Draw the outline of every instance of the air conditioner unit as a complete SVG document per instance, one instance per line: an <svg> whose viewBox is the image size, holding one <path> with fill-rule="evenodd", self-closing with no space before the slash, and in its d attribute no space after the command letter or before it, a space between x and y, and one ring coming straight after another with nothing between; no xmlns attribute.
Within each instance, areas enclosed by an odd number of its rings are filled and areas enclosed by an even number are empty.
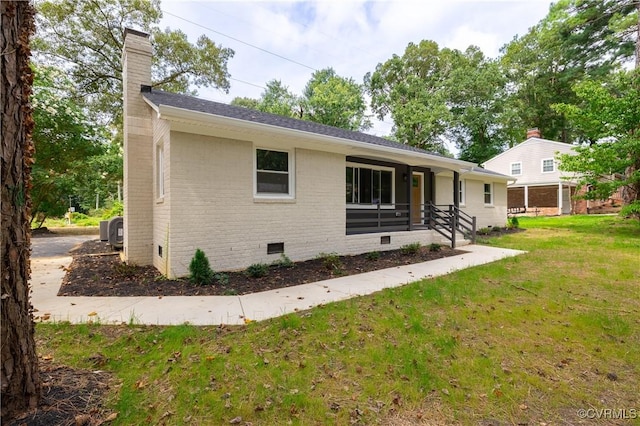
<svg viewBox="0 0 640 426"><path fill-rule="evenodd" d="M123 246L124 235L123 218L122 216L118 216L113 218L109 221L108 228L108 241L111 246L115 248L122 248Z"/></svg>

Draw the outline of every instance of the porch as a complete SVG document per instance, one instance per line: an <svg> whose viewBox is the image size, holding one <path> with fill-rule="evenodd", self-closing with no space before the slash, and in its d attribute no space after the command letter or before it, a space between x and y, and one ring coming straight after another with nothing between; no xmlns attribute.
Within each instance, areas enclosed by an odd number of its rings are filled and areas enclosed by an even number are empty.
<svg viewBox="0 0 640 426"><path fill-rule="evenodd" d="M476 232L476 217L469 216L454 204L446 205L437 205L431 202L421 204L417 203L413 204L409 203L379 204L367 209L346 207L346 235L426 230L433 230L448 240L454 249L460 233L464 238L475 242Z"/></svg>

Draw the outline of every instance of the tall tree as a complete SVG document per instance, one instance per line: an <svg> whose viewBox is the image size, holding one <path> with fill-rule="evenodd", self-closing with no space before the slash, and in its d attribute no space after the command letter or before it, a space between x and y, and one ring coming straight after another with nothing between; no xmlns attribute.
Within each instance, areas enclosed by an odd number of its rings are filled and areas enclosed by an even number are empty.
<svg viewBox="0 0 640 426"><path fill-rule="evenodd" d="M338 76L333 68L327 68L313 73L303 92L304 116L308 120L324 124L355 131L363 131L369 129L372 124L366 114L366 106L363 87L355 82L352 78L346 78Z"/></svg>
<svg viewBox="0 0 640 426"><path fill-rule="evenodd" d="M402 57L394 54L388 61L377 65L375 71L365 75L365 86L371 98L371 108L380 120L390 115L394 122L393 132L395 139L401 142L436 152L445 152L445 148L442 137L452 116L446 104L448 93L445 83L452 69L451 65L456 52L446 48L441 50L435 42L424 40L417 44L409 43Z"/></svg>
<svg viewBox="0 0 640 426"><path fill-rule="evenodd" d="M624 213L637 216L640 220L640 69L630 72L621 72L605 83L589 80L576 84L575 89L579 102L575 104L560 104L553 107L565 114L583 133L590 142L576 148L577 155L561 155L560 169L577 174L581 183L590 187L591 191L585 194L586 199L606 199L619 189L623 187Z"/></svg>
<svg viewBox="0 0 640 426"><path fill-rule="evenodd" d="M35 126L33 137L36 150L33 171L33 187L32 191L33 209L32 220L37 220L40 226L47 216L61 216L67 209L70 195L76 195L80 192L86 192L87 185L93 192L91 198L95 199L95 189L93 182L101 180L99 176L106 171L96 163L95 156L104 155L108 147L106 129L102 126L91 123L85 113L67 94L73 91L73 84L60 70L50 67L36 67L32 101ZM117 168L113 171L121 174L121 170ZM114 159L121 162L121 156Z"/></svg>
<svg viewBox="0 0 640 426"><path fill-rule="evenodd" d="M584 79L599 79L619 69L621 64L630 59L634 51L634 42L637 38L638 0L561 0L551 6L548 15L526 33L503 47L502 61L514 88L509 100L509 108L517 113L517 118L512 124L521 135L528 127L538 127L544 137L570 143L581 138L581 134L576 134L563 113L550 107L555 103L571 104L578 101L572 87Z"/></svg>
<svg viewBox="0 0 640 426"><path fill-rule="evenodd" d="M34 336L34 324L29 296L30 258L30 233L29 220L31 203L30 196L30 173L34 148L31 138L33 122L29 101L33 76L29 66L30 48L30 38L34 31L34 9L29 1L1 1L0 6L1 15L0 28L0 66L1 72L0 83L2 116L1 205L2 265L0 277L1 285L1 307L0 311L1 345L0 379L1 401L1 421L5 421L20 411L37 406L40 394L40 384Z"/></svg>
<svg viewBox="0 0 640 426"><path fill-rule="evenodd" d="M504 106L504 100L506 93L506 79L498 61L486 58L480 49L471 45L467 50L458 56L446 83L448 90L447 101L451 114L451 119L448 124L446 134L447 139L455 143L460 151L459 159L477 163L481 163L501 152L506 144L511 145L514 141L506 131L508 116Z"/></svg>
<svg viewBox="0 0 640 426"><path fill-rule="evenodd" d="M67 71L76 88L75 99L80 105L84 105L107 122L112 122L119 126L122 112L122 80L120 59L123 46L125 26L150 32L154 51L152 75L155 87L175 92L192 93L192 86L211 86L229 90L229 75L226 62L234 55L233 50L221 47L202 34L195 44L189 42L185 33L179 30L160 29L159 25L162 14L159 0L37 0L36 5L39 13L37 17L38 33L34 43L38 62L59 67Z"/></svg>

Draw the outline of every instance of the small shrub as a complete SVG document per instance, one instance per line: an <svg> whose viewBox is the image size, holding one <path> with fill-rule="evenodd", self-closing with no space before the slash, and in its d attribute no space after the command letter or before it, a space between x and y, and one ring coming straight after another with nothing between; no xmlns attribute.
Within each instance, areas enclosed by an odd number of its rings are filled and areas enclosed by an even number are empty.
<svg viewBox="0 0 640 426"><path fill-rule="evenodd" d="M294 266L294 262L292 262L290 258L283 253L282 253L279 259L274 261L272 264L273 266L281 268L290 268Z"/></svg>
<svg viewBox="0 0 640 426"><path fill-rule="evenodd" d="M441 244L435 243L433 243L428 246L430 252L439 252L443 249L442 248Z"/></svg>
<svg viewBox="0 0 640 426"><path fill-rule="evenodd" d="M517 217L515 216L513 216L508 219L507 228L511 229L515 229L519 228L519 221Z"/></svg>
<svg viewBox="0 0 640 426"><path fill-rule="evenodd" d="M370 261L377 261L379 258L380 260L380 252L376 251L374 251L366 254L365 258Z"/></svg>
<svg viewBox="0 0 640 426"><path fill-rule="evenodd" d="M115 265L114 268L114 272L119 276L125 278L130 278L134 277L138 269L137 265L130 263L123 262Z"/></svg>
<svg viewBox="0 0 640 426"><path fill-rule="evenodd" d="M196 284L200 285L204 285L211 284L215 274L213 270L211 269L209 261L204 252L198 248L196 251L194 256L190 263L189 267L190 275L190 281Z"/></svg>
<svg viewBox="0 0 640 426"><path fill-rule="evenodd" d="M227 274L223 273L215 273L214 276L214 280L218 283L224 286L228 284L229 282L229 277Z"/></svg>
<svg viewBox="0 0 640 426"><path fill-rule="evenodd" d="M483 235L487 235L490 234L491 230L491 228L485 227L477 230L477 234Z"/></svg>
<svg viewBox="0 0 640 426"><path fill-rule="evenodd" d="M339 255L334 252L330 253L320 253L317 258L321 260L323 265L327 269L332 270L336 272L339 272L343 270L344 266L340 259Z"/></svg>
<svg viewBox="0 0 640 426"><path fill-rule="evenodd" d="M267 275L269 269L269 265L261 263L251 264L245 271L245 274L250 277L253 278L259 278Z"/></svg>
<svg viewBox="0 0 640 426"><path fill-rule="evenodd" d="M400 252L404 255L412 255L417 254L421 247L421 245L419 242L409 244L401 246L400 248Z"/></svg>

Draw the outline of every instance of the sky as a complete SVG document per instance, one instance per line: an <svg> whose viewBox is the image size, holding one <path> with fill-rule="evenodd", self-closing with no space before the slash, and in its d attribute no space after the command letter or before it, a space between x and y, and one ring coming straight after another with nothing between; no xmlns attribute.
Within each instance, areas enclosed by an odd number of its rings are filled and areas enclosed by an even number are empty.
<svg viewBox="0 0 640 426"><path fill-rule="evenodd" d="M479 46L488 57L499 57L501 47L518 35L523 35L547 14L551 0L503 0L499 1L477 0L394 0L240 1L203 0L199 1L162 0L163 14L162 27L183 30L193 44L202 33L206 35L218 44L234 50L236 55L228 61L228 69L231 75L231 87L228 94L218 89L197 89L200 98L228 103L235 97L259 98L269 80L278 79L294 93L299 95L315 70L331 67L342 77L352 78L358 83L362 83L365 74L395 55L401 56L409 43L418 43L423 40L434 40L439 46L464 50L471 45ZM389 117L382 121L374 120L374 127L368 132L382 136L390 133L393 121Z"/></svg>

